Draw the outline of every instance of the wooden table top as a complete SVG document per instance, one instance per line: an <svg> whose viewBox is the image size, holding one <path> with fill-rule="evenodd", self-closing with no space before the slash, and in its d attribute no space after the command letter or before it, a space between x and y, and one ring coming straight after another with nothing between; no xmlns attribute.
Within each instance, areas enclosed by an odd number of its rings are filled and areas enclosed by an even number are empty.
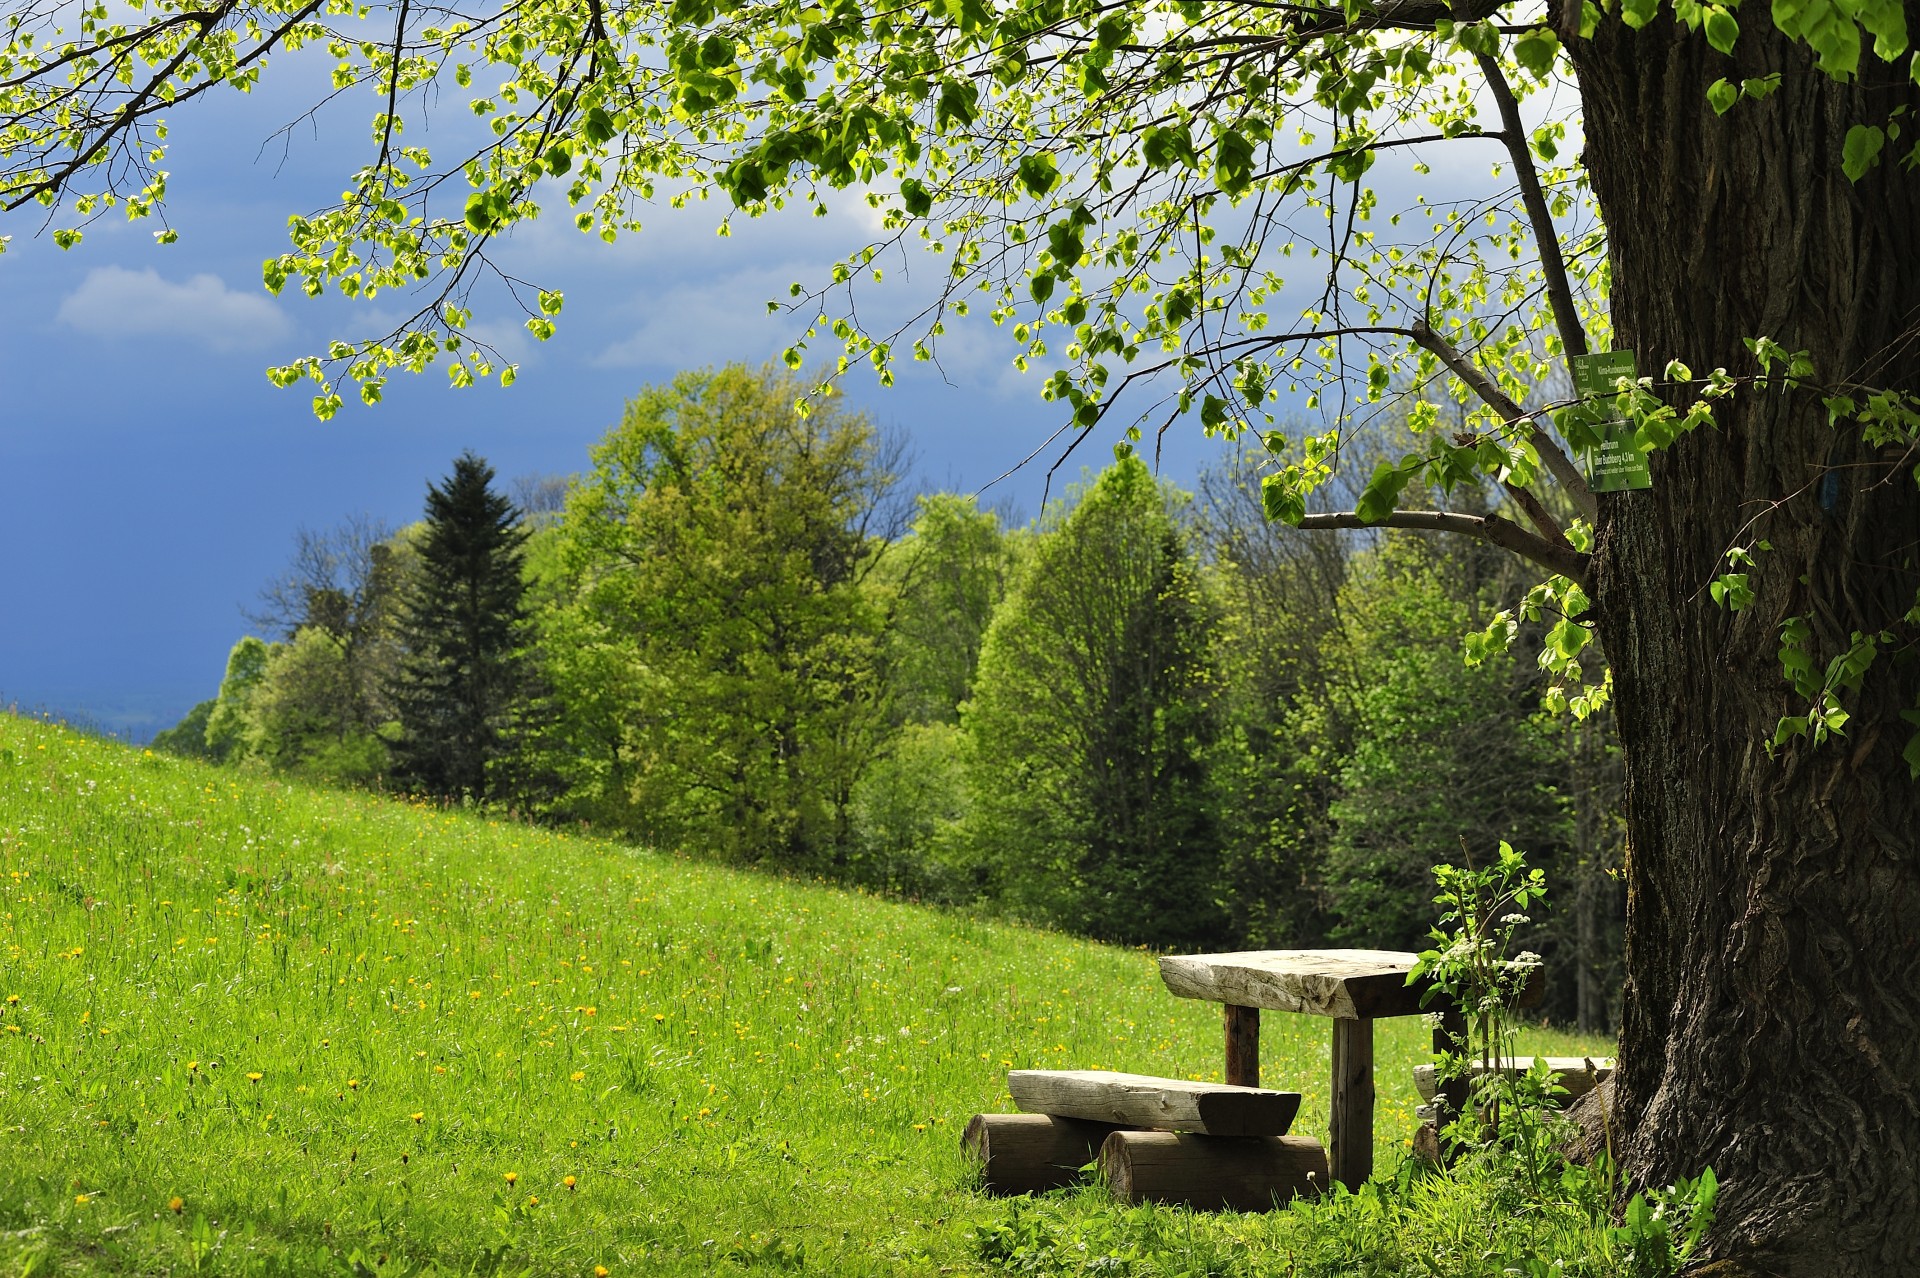
<svg viewBox="0 0 1920 1278"><path fill-rule="evenodd" d="M1347 949L1253 951L1210 955L1165 956L1159 960L1163 981L1173 995L1229 1004L1346 1019L1368 1019L1421 1014L1424 983L1408 986L1407 977L1418 957L1411 952Z"/></svg>

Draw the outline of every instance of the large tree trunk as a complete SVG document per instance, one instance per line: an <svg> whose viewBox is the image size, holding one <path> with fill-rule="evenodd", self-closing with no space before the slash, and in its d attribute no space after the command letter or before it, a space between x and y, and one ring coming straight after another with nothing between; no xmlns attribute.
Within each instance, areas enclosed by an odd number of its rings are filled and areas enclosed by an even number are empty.
<svg viewBox="0 0 1920 1278"><path fill-rule="evenodd" d="M1600 631L1615 672L1627 787L1629 915L1619 1103L1623 1163L1634 1185L1659 1185L1712 1165L1724 1186L1710 1250L1726 1272L1831 1276L1920 1274L1920 792L1900 754L1913 729L1897 716L1916 705L1920 662L1882 658L1847 704L1846 736L1817 748L1797 740L1770 757L1764 745L1781 716L1798 712L1776 659L1783 619L1809 616L1821 668L1859 632L1891 631L1912 642L1920 516L1911 458L1865 448L1856 424L1830 428L1817 396L1747 391L1705 429L1654 458L1652 491L1603 496L1595 591ZM1609 232L1617 346L1638 351L1640 372L1657 376L1671 357L1698 369L1755 370L1742 339L1763 335L1811 354L1819 379L1920 391L1920 180L1890 162L1851 184L1840 169L1846 128L1920 99L1906 73L1862 56L1862 84L1836 85L1772 30L1765 8L1743 6L1736 66L1663 16L1637 33L1610 16L1591 41L1568 38L1585 102L1586 160ZM1724 550L1764 538L1753 606L1731 616L1708 598ZM1703 97L1709 83L1782 71L1781 91L1716 118ZM1920 5L1908 3L1909 28L1920 34Z"/></svg>

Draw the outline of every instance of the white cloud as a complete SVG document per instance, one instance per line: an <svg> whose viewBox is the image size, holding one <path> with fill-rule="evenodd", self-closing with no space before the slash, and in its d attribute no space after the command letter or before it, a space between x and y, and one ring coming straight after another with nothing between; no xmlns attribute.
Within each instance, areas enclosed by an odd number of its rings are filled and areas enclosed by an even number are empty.
<svg viewBox="0 0 1920 1278"><path fill-rule="evenodd" d="M190 341L220 352L256 349L291 335L294 326L267 296L230 290L216 274L196 274L183 283L169 282L151 268L138 271L110 265L94 269L59 306L57 321L91 335L112 338L166 338Z"/></svg>
<svg viewBox="0 0 1920 1278"><path fill-rule="evenodd" d="M788 284L799 275L792 265L751 269L659 290L633 308L646 317L624 338L608 345L590 361L599 368L637 367L689 368L738 360L753 364L776 354L805 329L805 320L789 314L769 314L767 301L786 298Z"/></svg>

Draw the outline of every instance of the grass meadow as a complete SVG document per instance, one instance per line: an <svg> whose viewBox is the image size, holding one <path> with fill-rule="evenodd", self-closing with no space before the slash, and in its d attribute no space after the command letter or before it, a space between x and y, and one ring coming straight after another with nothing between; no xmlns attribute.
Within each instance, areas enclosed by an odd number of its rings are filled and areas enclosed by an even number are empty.
<svg viewBox="0 0 1920 1278"><path fill-rule="evenodd" d="M103 742L44 722L0 716L0 1275L94 1272L249 1274L899 1272L1308 1273L1313 1212L1210 1216L1160 1208L1118 1209L1091 1188L1028 1204L975 1194L958 1140L971 1113L1008 1108L1007 1068L1096 1066L1215 1080L1221 1071L1219 1009L1166 995L1149 954L390 799L306 789ZM1324 1138L1328 1051L1324 1022L1268 1013L1263 1040L1266 1082L1305 1093L1299 1130ZM1379 1023L1378 1167L1390 1178L1414 1129L1411 1067L1424 1056L1424 1024ZM1523 1048L1600 1054L1607 1044L1542 1031ZM1378 1239L1374 1250L1440 1255L1463 1240Z"/></svg>

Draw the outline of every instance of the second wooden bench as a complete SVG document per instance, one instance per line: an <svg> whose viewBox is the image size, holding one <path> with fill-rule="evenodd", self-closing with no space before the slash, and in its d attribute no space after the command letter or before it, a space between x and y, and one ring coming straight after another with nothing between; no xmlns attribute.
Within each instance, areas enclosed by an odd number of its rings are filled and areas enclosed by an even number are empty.
<svg viewBox="0 0 1920 1278"><path fill-rule="evenodd" d="M1008 1090L1022 1113L976 1115L963 1137L982 1169L984 1187L998 1193L1030 1192L1072 1184L1083 1167L1093 1162L1117 1198L1129 1204L1150 1201L1213 1209L1264 1210L1299 1195L1322 1192L1328 1184L1327 1150L1315 1139L1287 1135L1301 1105L1300 1093L1154 1077L1101 1070L1050 1071L1017 1069L1008 1074Z"/></svg>

